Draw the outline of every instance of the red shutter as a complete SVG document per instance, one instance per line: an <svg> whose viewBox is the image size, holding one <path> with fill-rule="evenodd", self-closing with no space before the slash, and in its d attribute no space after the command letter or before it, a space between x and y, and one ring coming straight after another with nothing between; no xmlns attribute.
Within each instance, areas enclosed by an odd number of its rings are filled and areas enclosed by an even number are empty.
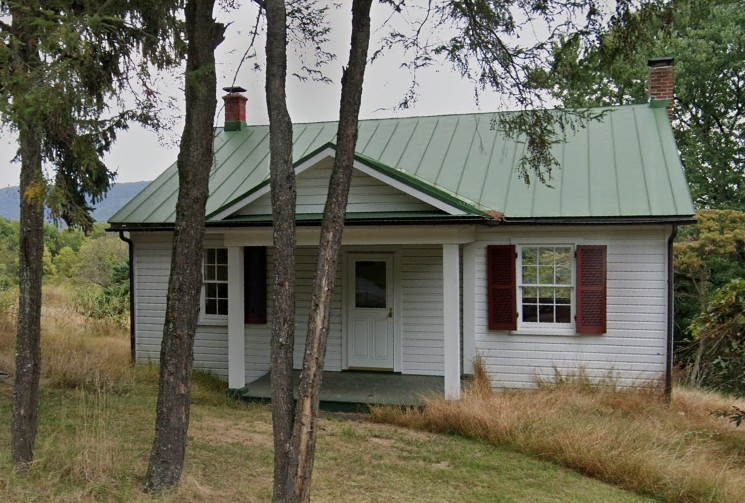
<svg viewBox="0 0 745 503"><path fill-rule="evenodd" d="M488 299L488 330L517 330L516 284L516 272L515 268L516 258L514 245L493 245L487 247L487 277Z"/></svg>
<svg viewBox="0 0 745 503"><path fill-rule="evenodd" d="M576 328L579 334L602 334L606 332L606 288L607 266L607 246L577 246L577 305Z"/></svg>
<svg viewBox="0 0 745 503"><path fill-rule="evenodd" d="M263 324L267 322L266 305L267 290L266 265L266 247L244 247L244 315L246 324Z"/></svg>

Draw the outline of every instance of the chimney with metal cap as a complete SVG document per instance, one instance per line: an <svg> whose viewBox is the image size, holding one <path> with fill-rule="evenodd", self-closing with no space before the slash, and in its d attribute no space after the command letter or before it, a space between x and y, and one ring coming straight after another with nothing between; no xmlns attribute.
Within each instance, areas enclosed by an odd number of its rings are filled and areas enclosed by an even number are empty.
<svg viewBox="0 0 745 503"><path fill-rule="evenodd" d="M247 99L242 93L246 92L245 88L237 87L224 87L223 90L229 93L223 97L225 108L225 116L224 131L241 131L246 125L246 105Z"/></svg>
<svg viewBox="0 0 745 503"><path fill-rule="evenodd" d="M668 100L667 111L669 119L672 119L672 113L674 97L674 86L673 75L674 59L671 57L662 57L648 60L648 66L649 70L648 77L648 94L650 102L657 100Z"/></svg>

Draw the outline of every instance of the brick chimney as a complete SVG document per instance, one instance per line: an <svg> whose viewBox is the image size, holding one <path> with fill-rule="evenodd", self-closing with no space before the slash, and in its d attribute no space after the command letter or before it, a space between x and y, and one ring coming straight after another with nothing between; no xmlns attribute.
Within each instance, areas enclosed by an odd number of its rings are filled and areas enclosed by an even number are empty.
<svg viewBox="0 0 745 503"><path fill-rule="evenodd" d="M228 93L223 98L225 107L225 116L224 131L241 131L246 125L246 105L247 99L242 93L246 92L246 89L239 87L226 87L222 89Z"/></svg>
<svg viewBox="0 0 745 503"><path fill-rule="evenodd" d="M650 101L659 100L669 100L667 107L668 118L672 119L672 115L674 92L673 69L674 65L674 61L672 57L648 59L649 76L648 74L648 95Z"/></svg>

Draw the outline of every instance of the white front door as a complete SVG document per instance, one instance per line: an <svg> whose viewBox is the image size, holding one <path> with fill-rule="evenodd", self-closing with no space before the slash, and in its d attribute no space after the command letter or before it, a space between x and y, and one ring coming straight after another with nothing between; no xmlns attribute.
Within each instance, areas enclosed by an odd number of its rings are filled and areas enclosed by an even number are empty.
<svg viewBox="0 0 745 503"><path fill-rule="evenodd" d="M361 255L350 255L349 264L348 297L347 336L347 367L353 369L394 370L393 277L393 259L391 254Z"/></svg>

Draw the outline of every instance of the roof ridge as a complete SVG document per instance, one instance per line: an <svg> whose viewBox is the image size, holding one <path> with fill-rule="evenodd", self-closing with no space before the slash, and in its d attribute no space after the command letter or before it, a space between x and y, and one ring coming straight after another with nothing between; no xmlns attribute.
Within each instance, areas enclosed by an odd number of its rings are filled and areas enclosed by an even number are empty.
<svg viewBox="0 0 745 503"><path fill-rule="evenodd" d="M398 120L415 119L440 118L451 117L478 116L500 114L514 114L532 111L528 110L511 109L509 110L500 110L453 113L409 115L403 116L396 116L358 119L358 122L368 122ZM536 110L561 111L594 110L604 110L631 107L649 107L649 102L645 102L595 106L585 107L559 107L540 109L533 109ZM338 120L318 120L320 121L297 122L293 121L293 125L298 125L335 124L339 122ZM248 124L248 128L255 127L268 127L270 124ZM215 129L222 129L222 126L215 126Z"/></svg>

